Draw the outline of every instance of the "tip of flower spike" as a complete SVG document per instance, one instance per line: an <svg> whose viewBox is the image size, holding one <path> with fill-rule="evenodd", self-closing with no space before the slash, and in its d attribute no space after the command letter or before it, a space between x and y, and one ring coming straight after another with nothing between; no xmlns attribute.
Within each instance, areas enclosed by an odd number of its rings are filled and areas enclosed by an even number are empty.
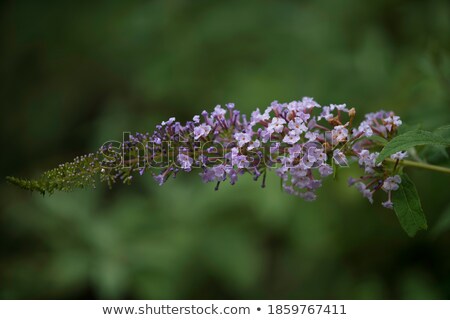
<svg viewBox="0 0 450 320"><path fill-rule="evenodd" d="M38 191L42 194L44 195L46 191L40 184L38 181L34 180L22 179L14 177L8 176L6 178L7 182L8 182L17 186L23 189L31 191Z"/></svg>

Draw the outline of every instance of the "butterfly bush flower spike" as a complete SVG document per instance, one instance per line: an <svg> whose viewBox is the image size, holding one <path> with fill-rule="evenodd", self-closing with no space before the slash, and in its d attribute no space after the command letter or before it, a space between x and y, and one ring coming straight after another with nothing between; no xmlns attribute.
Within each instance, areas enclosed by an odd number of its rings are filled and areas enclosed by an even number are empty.
<svg viewBox="0 0 450 320"><path fill-rule="evenodd" d="M345 104L330 104L323 107L311 97L305 97L300 100L287 103L275 101L263 109L257 108L248 118L237 109L233 103L214 107L211 113L204 111L183 124L173 117L157 126L152 134L135 133L127 140L117 144L107 143L96 152L76 159L43 174L39 180L25 180L17 179L13 181L25 188L50 193L56 190L69 191L73 189L94 185L97 178L111 185L119 181L130 183L135 175L142 175L149 170L159 185L166 183L169 177L175 177L182 172L197 172L204 182L214 182L216 191L225 180L235 185L241 176L248 175L265 186L267 172L272 171L279 177L284 191L308 201L315 200L324 178L335 174L339 167L346 167L354 161L361 167L361 176L349 179L349 185L353 186L372 204L374 194L379 191L387 193L387 200L381 204L388 208L392 208L391 193L396 191L401 182L397 166L375 163L381 147L372 139L375 135L388 141L393 138L402 122L393 112L381 111L367 114L361 123L355 124L356 111ZM408 156L407 152L401 151L389 156L393 162L402 160Z"/></svg>

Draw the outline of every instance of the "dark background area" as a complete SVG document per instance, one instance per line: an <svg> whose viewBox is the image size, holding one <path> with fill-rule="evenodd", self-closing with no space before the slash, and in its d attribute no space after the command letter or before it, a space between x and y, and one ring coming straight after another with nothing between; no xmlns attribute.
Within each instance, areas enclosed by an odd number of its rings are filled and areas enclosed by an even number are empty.
<svg viewBox="0 0 450 320"><path fill-rule="evenodd" d="M1 176L36 177L43 171L98 148L105 140L120 140L122 131L151 131L156 124L172 116L183 121L218 104L233 102L245 113L269 105L272 100L289 101L312 95L323 105L344 102L357 109L359 120L365 113L383 108L397 112L407 124L431 130L450 121L450 2L444 0L412 1L319 0L315 1L178 1L4 1L0 6L0 90L2 139ZM441 220L450 216L449 177L438 173L407 169L417 186L431 229L411 239L401 230L394 213L381 207L379 197L373 207L345 182L347 177L359 171L355 167L342 171L338 181L327 180L316 202L309 203L281 192L277 177L272 173L264 190L249 177L241 179L236 186L223 185L217 193L212 184L203 184L197 174L183 175L160 188L148 174L135 181L132 186L117 185L111 192L106 187L44 197L17 189L3 180L0 184L0 299L90 298L117 299L194 299L198 298L247 299L450 299L450 231Z"/></svg>

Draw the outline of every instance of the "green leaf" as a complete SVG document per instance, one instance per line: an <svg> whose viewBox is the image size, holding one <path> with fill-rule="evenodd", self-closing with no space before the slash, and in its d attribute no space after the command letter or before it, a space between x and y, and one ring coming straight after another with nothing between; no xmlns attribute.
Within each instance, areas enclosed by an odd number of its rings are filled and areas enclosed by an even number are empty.
<svg viewBox="0 0 450 320"><path fill-rule="evenodd" d="M428 162L434 163L434 164L446 162L449 158L447 151L446 146L440 145L426 145L420 153L420 157ZM450 139L450 125L446 125L438 128L432 132L435 134L442 136L443 138Z"/></svg>
<svg viewBox="0 0 450 320"><path fill-rule="evenodd" d="M441 136L445 138L450 138L450 125L447 125L440 127L435 130L434 133Z"/></svg>
<svg viewBox="0 0 450 320"><path fill-rule="evenodd" d="M443 137L448 140L450 139L450 125L446 125L438 128L434 131L434 133ZM445 146L439 145L437 146L431 146L429 147L433 148L447 159L449 158L446 150Z"/></svg>
<svg viewBox="0 0 450 320"><path fill-rule="evenodd" d="M406 174L401 174L402 181L398 189L392 193L392 199L395 212L403 229L412 238L418 230L427 230L427 223L415 185Z"/></svg>
<svg viewBox="0 0 450 320"><path fill-rule="evenodd" d="M395 137L390 141L386 145L382 150L378 156L376 161L379 163L389 156L399 151L404 151L410 148L421 145L437 145L450 146L450 140L443 137L443 136L428 131L418 130L410 131Z"/></svg>

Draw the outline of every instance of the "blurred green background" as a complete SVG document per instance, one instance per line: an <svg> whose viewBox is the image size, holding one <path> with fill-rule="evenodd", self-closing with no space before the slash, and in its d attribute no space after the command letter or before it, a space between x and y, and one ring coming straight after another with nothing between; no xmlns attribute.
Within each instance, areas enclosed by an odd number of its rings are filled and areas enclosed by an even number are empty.
<svg viewBox="0 0 450 320"><path fill-rule="evenodd" d="M360 120L364 113L382 108L394 110L406 123L432 129L450 122L450 2L443 0L331 1L96 1L92 2L4 1L1 5L1 84L0 89L2 142L1 175L32 177L74 157L97 149L105 140L120 139L123 131L151 131L155 124L170 117L186 121L203 110L232 101L245 112L268 105L272 100L287 101L313 95L322 105L344 102L357 109ZM310 204L281 192L275 174L268 176L268 188L262 189L249 178L242 178L234 188L225 184L215 193L213 184L203 184L197 174L183 175L159 188L150 175L139 178L131 187L118 185L111 191L102 186L69 194L59 193L43 198L0 182L0 298L207 299L325 299L450 299L450 231L441 220L450 217L449 177L437 173L408 169L419 190L431 229L411 239L402 231L393 212L370 204L346 184L346 176L358 173L357 169L342 170L338 181L327 181L319 193L319 200Z"/></svg>

